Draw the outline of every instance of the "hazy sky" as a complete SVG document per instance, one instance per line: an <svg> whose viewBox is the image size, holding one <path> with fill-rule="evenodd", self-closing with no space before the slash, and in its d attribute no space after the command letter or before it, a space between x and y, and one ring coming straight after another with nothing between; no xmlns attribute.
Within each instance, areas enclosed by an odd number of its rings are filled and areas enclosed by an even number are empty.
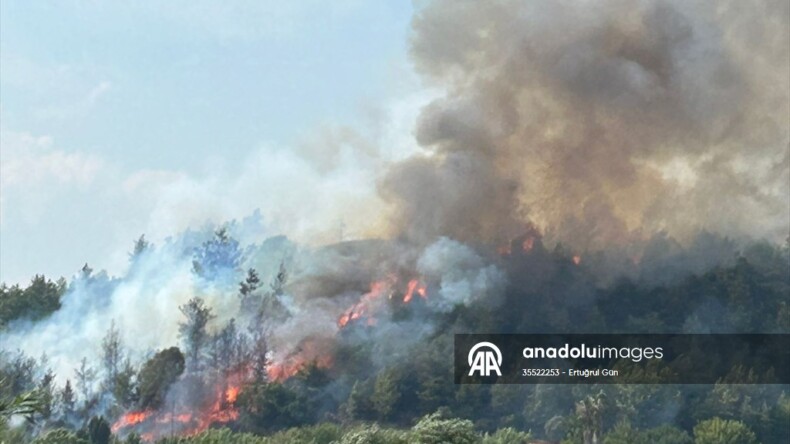
<svg viewBox="0 0 790 444"><path fill-rule="evenodd" d="M399 112L409 93L416 90L407 55L411 6L409 2L380 1L222 2L197 0L156 2L45 1L3 0L0 18L0 86L2 178L0 193L0 279L6 282L25 282L35 273L69 276L87 260L94 268L119 269L134 238L145 232L154 239L178 232L198 220L225 217L241 217L266 203L248 195L258 190L255 168L245 173L254 179L237 179L235 172L250 164L269 165L270 154L295 170L309 168L288 157L289 149L311 154L308 145L331 134L333 139L352 139L337 126L373 128L377 113ZM246 196L228 208L232 193L206 205L214 208L179 219L183 212L166 210L201 193L212 196L228 187ZM172 200L159 201L164 193Z"/></svg>

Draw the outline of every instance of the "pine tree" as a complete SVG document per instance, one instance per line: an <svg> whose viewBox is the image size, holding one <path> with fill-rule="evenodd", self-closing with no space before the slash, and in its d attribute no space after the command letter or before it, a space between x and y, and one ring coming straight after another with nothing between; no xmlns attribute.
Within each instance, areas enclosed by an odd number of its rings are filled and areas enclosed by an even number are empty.
<svg viewBox="0 0 790 444"><path fill-rule="evenodd" d="M215 317L212 313L211 308L206 306L204 302L201 298L197 297L192 299L186 304L178 307L186 319L184 322L179 323L179 332L181 337L184 342L187 358L187 367L192 371L200 370L203 351L209 339L207 329L208 322Z"/></svg>
<svg viewBox="0 0 790 444"><path fill-rule="evenodd" d="M372 406L369 395L364 385L357 380L352 387L351 391L345 405L345 414L352 420L368 420L373 418Z"/></svg>
<svg viewBox="0 0 790 444"><path fill-rule="evenodd" d="M129 257L130 261L133 261L141 255L150 249L151 245L145 238L144 233L134 242L133 252L129 253Z"/></svg>
<svg viewBox="0 0 790 444"><path fill-rule="evenodd" d="M116 375L112 385L113 387L112 394L116 401L122 406L127 408L137 401L136 391L136 387L134 378L136 373L135 369L127 358L120 367Z"/></svg>
<svg viewBox="0 0 790 444"><path fill-rule="evenodd" d="M44 420L48 420L52 416L55 399L54 378L54 374L51 369L47 369L38 386L38 391L40 395L40 405L39 413Z"/></svg>
<svg viewBox="0 0 790 444"><path fill-rule="evenodd" d="M86 262L80 271L80 277L85 280L89 279L91 277L93 270L88 264L87 262Z"/></svg>
<svg viewBox="0 0 790 444"><path fill-rule="evenodd" d="M200 247L195 249L193 255L193 272L199 276L208 279L214 279L220 277L226 277L235 272L242 260L242 253L239 247L239 242L228 235L227 229L223 227L216 231L213 238L203 243Z"/></svg>
<svg viewBox="0 0 790 444"><path fill-rule="evenodd" d="M239 284L240 288L239 291L241 302L241 311L247 313L254 313L257 309L260 303L260 299L255 293L259 286L260 280L255 269L249 268L246 279Z"/></svg>
<svg viewBox="0 0 790 444"><path fill-rule="evenodd" d="M87 358L83 357L78 368L75 371L76 386L86 406L89 404L93 395L93 385L96 377L96 373L94 369L88 365Z"/></svg>
<svg viewBox="0 0 790 444"><path fill-rule="evenodd" d="M234 365L234 354L236 350L237 331L235 323L235 319L231 319L217 334L213 336L209 353L210 364L211 368L219 374L229 373Z"/></svg>
<svg viewBox="0 0 790 444"><path fill-rule="evenodd" d="M75 406L75 394L72 387L70 380L67 380L63 389L60 394L60 400L62 407L63 416L68 419L73 415Z"/></svg>
<svg viewBox="0 0 790 444"><path fill-rule="evenodd" d="M113 320L109 329L102 342L102 363L104 367L104 385L105 389L111 392L115 391L115 385L123 359L122 343L120 333Z"/></svg>
<svg viewBox="0 0 790 444"><path fill-rule="evenodd" d="M239 291L242 298L246 297L250 295L258 288L260 281L258 274L254 268L248 269L246 280L240 283L240 289Z"/></svg>
<svg viewBox="0 0 790 444"><path fill-rule="evenodd" d="M93 416L87 424L87 435L91 444L109 444L111 436L111 428L105 419L101 416Z"/></svg>
<svg viewBox="0 0 790 444"><path fill-rule="evenodd" d="M603 430L603 413L606 407L605 402L606 398L604 393L602 392L594 396L588 396L576 404L576 413L582 424L582 431L584 444L599 444Z"/></svg>
<svg viewBox="0 0 790 444"><path fill-rule="evenodd" d="M371 400L374 409L382 420L388 420L394 415L397 404L400 400L401 395L397 378L393 371L385 371L376 378L373 394Z"/></svg>

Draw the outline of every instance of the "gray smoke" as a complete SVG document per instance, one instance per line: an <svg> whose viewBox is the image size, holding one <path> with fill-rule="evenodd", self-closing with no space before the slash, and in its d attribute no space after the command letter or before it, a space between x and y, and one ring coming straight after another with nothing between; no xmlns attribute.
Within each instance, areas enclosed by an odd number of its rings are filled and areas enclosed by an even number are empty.
<svg viewBox="0 0 790 444"><path fill-rule="evenodd" d="M436 0L423 5L413 21L412 53L416 67L430 85L444 85L446 94L423 109L415 133L425 153L393 166L379 183L381 195L393 207L393 230L421 243L439 234L462 240L504 242L529 220L554 237L584 249L619 244L663 229L683 239L703 227L730 235L766 236L782 242L790 230L790 159L788 155L790 127L789 10L787 1L739 1L715 2L614 0L599 2L538 1L462 2Z"/></svg>

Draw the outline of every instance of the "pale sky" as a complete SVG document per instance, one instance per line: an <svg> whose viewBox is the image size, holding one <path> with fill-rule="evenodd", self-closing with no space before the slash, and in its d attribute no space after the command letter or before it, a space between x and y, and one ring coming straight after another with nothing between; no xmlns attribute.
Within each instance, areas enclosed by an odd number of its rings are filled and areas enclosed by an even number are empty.
<svg viewBox="0 0 790 444"><path fill-rule="evenodd" d="M189 0L161 2L47 1L3 0L0 4L0 280L8 283L25 282L36 272L53 277L69 276L86 262L95 268L119 272L134 239L144 232L156 242L202 220L242 217L259 207L266 219L269 203L274 218L300 217L299 195L309 199L315 189L348 190L348 206L363 200L358 183L372 180L367 174L326 176L322 162L334 165L349 162L342 145L388 142L371 150L386 150L408 142L409 126L419 95L407 54L412 5L405 1L282 2ZM267 193L295 188L287 182L302 172L319 177L303 180L305 189L284 200L267 199ZM362 128L365 143L338 128ZM323 148L326 138L337 142L339 147ZM330 213L318 200L316 212Z"/></svg>

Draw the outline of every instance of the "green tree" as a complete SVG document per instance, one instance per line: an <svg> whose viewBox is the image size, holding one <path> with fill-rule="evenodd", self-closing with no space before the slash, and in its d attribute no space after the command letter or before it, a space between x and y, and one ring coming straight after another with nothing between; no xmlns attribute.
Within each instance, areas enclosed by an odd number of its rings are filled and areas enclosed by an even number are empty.
<svg viewBox="0 0 790 444"><path fill-rule="evenodd" d="M133 251L129 253L130 261L133 261L149 250L151 248L151 244L145 239L145 235L143 234L134 242Z"/></svg>
<svg viewBox="0 0 790 444"><path fill-rule="evenodd" d="M104 378L103 385L105 390L111 393L115 391L115 387L122 364L124 355L122 342L120 332L116 326L114 319L102 341L102 362L104 373Z"/></svg>
<svg viewBox="0 0 790 444"><path fill-rule="evenodd" d="M55 400L54 373L48 369L43 376L39 384L38 389L40 400L40 406L39 413L44 420L48 420L52 416L55 405Z"/></svg>
<svg viewBox="0 0 790 444"><path fill-rule="evenodd" d="M0 398L0 425L4 425L7 420L12 416L17 415L23 416L30 420L34 414L41 410L42 401L40 393L36 391L31 391L13 397L9 399ZM4 380L0 380L0 387L4 384Z"/></svg>
<svg viewBox="0 0 790 444"><path fill-rule="evenodd" d="M50 431L34 440L31 444L93 444L85 439L78 437L75 433L63 428L59 428Z"/></svg>
<svg viewBox="0 0 790 444"><path fill-rule="evenodd" d="M238 336L236 328L235 319L230 319L228 323L216 334L210 338L210 344L208 354L209 367L218 374L222 374L231 371L238 361L234 355L237 350L236 343Z"/></svg>
<svg viewBox="0 0 790 444"><path fill-rule="evenodd" d="M85 406L89 405L92 401L93 395L93 387L96 377L96 373L94 369L88 365L87 358L83 357L78 368L75 371L75 375L76 387L83 400Z"/></svg>
<svg viewBox="0 0 790 444"><path fill-rule="evenodd" d="M626 422L620 422L603 437L603 444L642 444L640 433L636 429L632 428L630 424Z"/></svg>
<svg viewBox="0 0 790 444"><path fill-rule="evenodd" d="M361 426L346 432L338 444L407 444L405 433L390 429L382 429L377 424Z"/></svg>
<svg viewBox="0 0 790 444"><path fill-rule="evenodd" d="M75 394L72 387L70 380L67 380L63 389L60 394L60 404L61 402L63 416L68 420L73 415L75 408Z"/></svg>
<svg viewBox="0 0 790 444"><path fill-rule="evenodd" d="M125 444L143 444L143 442L142 437L138 434L134 432L132 432L126 437L125 441L122 442Z"/></svg>
<svg viewBox="0 0 790 444"><path fill-rule="evenodd" d="M392 370L385 370L379 374L375 381L373 393L371 399L372 405L374 409L378 414L380 419L387 420L391 419L394 415L396 406L400 400L401 396L401 391L399 385L399 379L396 373Z"/></svg>
<svg viewBox="0 0 790 444"><path fill-rule="evenodd" d="M357 380L352 387L350 394L344 406L344 412L351 420L368 420L373 419L374 415L373 405L370 400L370 384L367 380L363 382Z"/></svg>
<svg viewBox="0 0 790 444"><path fill-rule="evenodd" d="M241 390L236 404L240 413L239 421L244 429L258 433L267 433L285 428L298 426L304 424L308 419L313 417L312 407L308 401L299 391L280 383L254 383L246 386Z"/></svg>
<svg viewBox="0 0 790 444"><path fill-rule="evenodd" d="M412 429L412 442L419 444L472 444L477 442L480 438L476 432L471 421L456 418L450 419L444 419L438 412L422 417Z"/></svg>
<svg viewBox="0 0 790 444"><path fill-rule="evenodd" d="M171 347L157 353L142 366L138 375L139 397L140 408L145 409L160 407L171 384L175 382L184 371L185 367L185 360L183 355L177 347Z"/></svg>
<svg viewBox="0 0 790 444"><path fill-rule="evenodd" d="M692 444L693 440L688 433L678 428L671 425L667 424L646 430L643 434L645 444Z"/></svg>
<svg viewBox="0 0 790 444"><path fill-rule="evenodd" d="M603 439L603 444L693 444L691 437L684 431L669 425L665 425L643 431L632 428L630 424L626 422L620 422L605 435Z"/></svg>
<svg viewBox="0 0 790 444"><path fill-rule="evenodd" d="M513 428L507 427L498 430L492 434L485 434L482 439L481 444L526 444L530 441L531 435L527 432L522 432Z"/></svg>
<svg viewBox="0 0 790 444"><path fill-rule="evenodd" d="M137 400L137 387L135 383L136 370L135 369L127 358L116 375L113 385L112 395L118 404L125 408L131 407Z"/></svg>
<svg viewBox="0 0 790 444"><path fill-rule="evenodd" d="M603 391L596 395L590 395L586 397L581 401L576 404L576 413L580 421L582 428L582 435L584 444L597 444L600 440L603 430L603 414L606 406L605 402L606 398Z"/></svg>
<svg viewBox="0 0 790 444"><path fill-rule="evenodd" d="M259 297L256 297L256 291L260 284L260 279L256 270L252 268L248 269L246 279L239 284L239 294L241 301L241 306L242 310L247 311L257 310L260 303Z"/></svg>
<svg viewBox="0 0 790 444"><path fill-rule="evenodd" d="M216 316L214 316L210 307L206 306L204 301L200 297L195 297L179 308L185 319L184 321L179 323L179 333L184 343L186 354L187 368L194 371L201 369L202 354L204 349L208 342L207 323Z"/></svg>
<svg viewBox="0 0 790 444"><path fill-rule="evenodd" d="M229 236L227 229L223 227L215 231L213 238L203 243L200 248L196 248L193 253L193 272L197 275L210 280L220 278L225 278L233 274L241 262L242 257L242 253L239 247L239 242Z"/></svg>
<svg viewBox="0 0 790 444"><path fill-rule="evenodd" d="M62 278L55 283L42 275L35 275L28 286L24 289L17 285L9 287L5 284L0 284L0 330L11 321L24 318L33 320L37 320L47 316L60 308L62 295L66 292L66 282Z"/></svg>
<svg viewBox="0 0 790 444"><path fill-rule="evenodd" d="M757 444L757 439L754 433L744 423L734 420L725 420L717 417L708 420L702 421L695 426L693 431L695 444Z"/></svg>
<svg viewBox="0 0 790 444"><path fill-rule="evenodd" d="M86 427L86 434L90 443L91 444L110 444L111 432L110 426L106 420L101 416L94 416L89 421Z"/></svg>

